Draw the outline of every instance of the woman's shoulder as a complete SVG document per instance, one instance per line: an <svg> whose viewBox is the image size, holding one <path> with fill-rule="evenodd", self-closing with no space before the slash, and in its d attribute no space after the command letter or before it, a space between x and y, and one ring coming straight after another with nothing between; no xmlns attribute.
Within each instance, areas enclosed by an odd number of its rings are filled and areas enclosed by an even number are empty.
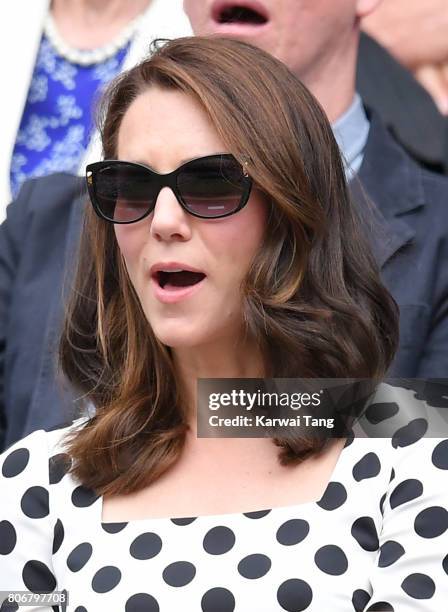
<svg viewBox="0 0 448 612"><path fill-rule="evenodd" d="M81 417L62 427L50 430L39 429L33 432L13 444L0 455L0 478L12 481L17 478L32 480L51 483L57 476L69 458L65 450L66 437L81 428L90 419L87 417Z"/></svg>
<svg viewBox="0 0 448 612"><path fill-rule="evenodd" d="M355 480L360 480L377 476L380 472L389 475L389 483L403 481L407 479L415 481L444 482L446 487L448 504L448 438L444 437L421 437L400 442L389 437L381 437L355 438L355 444L350 444L353 448L347 452L346 469L352 470Z"/></svg>
<svg viewBox="0 0 448 612"><path fill-rule="evenodd" d="M369 487L375 482L384 495L391 494L398 487L397 496L402 490L423 492L436 491L438 487L442 487L441 491L444 502L448 506L448 438L434 437L423 437L401 444L392 438L384 437L356 437L348 440L339 461L337 474L347 481L348 485L358 489L360 484Z"/></svg>
<svg viewBox="0 0 448 612"><path fill-rule="evenodd" d="M425 486L426 490L433 489L437 491L437 487L444 483L443 493L445 497L445 503L448 503L448 438L442 437L422 437L406 440L406 444L397 443L392 439L388 439L388 444L390 448L391 480L402 484L402 488L413 488L418 491Z"/></svg>

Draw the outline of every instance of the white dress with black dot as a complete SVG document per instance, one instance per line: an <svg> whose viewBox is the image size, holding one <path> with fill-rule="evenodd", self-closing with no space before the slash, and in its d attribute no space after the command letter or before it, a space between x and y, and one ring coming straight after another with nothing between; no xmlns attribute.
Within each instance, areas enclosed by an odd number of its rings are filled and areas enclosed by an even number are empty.
<svg viewBox="0 0 448 612"><path fill-rule="evenodd" d="M178 519L156 518L117 523L102 523L102 500L66 473L68 459L61 442L68 428L48 432L36 431L0 455L0 591L27 590L34 592L68 591L67 612L272 612L276 611L351 612L443 612L448 611L448 439L409 440L401 447L384 438L356 438L345 445L323 496L320 501L251 512L201 516ZM59 610L48 606L23 608L29 612ZM83 423L78 419L71 428Z"/></svg>

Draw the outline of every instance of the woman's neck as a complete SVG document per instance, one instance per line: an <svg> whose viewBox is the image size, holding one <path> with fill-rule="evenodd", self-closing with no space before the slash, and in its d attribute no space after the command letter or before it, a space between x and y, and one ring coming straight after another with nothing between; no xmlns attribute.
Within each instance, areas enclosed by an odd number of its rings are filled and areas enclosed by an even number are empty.
<svg viewBox="0 0 448 612"><path fill-rule="evenodd" d="M59 34L68 45L78 49L94 49L108 44L135 18L146 10L151 1L149 0L105 0L53 0L51 6L51 12Z"/></svg>
<svg viewBox="0 0 448 612"><path fill-rule="evenodd" d="M265 376L266 370L262 354L255 344L247 341L236 344L225 342L206 347L182 349L173 350L173 357L175 366L185 398L185 404L188 408L190 425L196 422L197 390L197 379L202 378L261 378Z"/></svg>

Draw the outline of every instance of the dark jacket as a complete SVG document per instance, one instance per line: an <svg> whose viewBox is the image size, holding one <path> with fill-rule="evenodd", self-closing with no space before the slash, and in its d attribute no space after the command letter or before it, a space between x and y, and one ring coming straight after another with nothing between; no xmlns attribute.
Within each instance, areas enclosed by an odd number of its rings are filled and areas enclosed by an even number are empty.
<svg viewBox="0 0 448 612"><path fill-rule="evenodd" d="M395 137L418 162L437 172L448 174L448 118L440 113L431 97L424 87L420 85L410 72L394 59L391 54L365 33L362 33L359 46L356 88L367 107L375 109L383 121L391 130Z"/></svg>
<svg viewBox="0 0 448 612"><path fill-rule="evenodd" d="M381 229L373 237L373 246L377 261L381 267L383 281L400 306L400 345L389 376L416 378L448 378L448 179L423 169L407 156L402 147L397 144L377 117L373 116L363 162L359 174L360 182L377 209ZM359 194L359 186L355 180L352 184L353 195L362 204L363 198Z"/></svg>
<svg viewBox="0 0 448 612"><path fill-rule="evenodd" d="M448 175L448 117L443 116L424 87L413 77L412 73L395 60L386 50L367 34L362 33L359 47L356 88L367 107L374 108L384 123L412 157L433 171Z"/></svg>
<svg viewBox="0 0 448 612"><path fill-rule="evenodd" d="M75 254L80 232L82 211L87 199L82 192L83 180L63 174L26 182L15 202L8 207L6 220L0 228L0 350L1 362L0 447L5 447L35 429L52 427L66 422L75 416L78 404L55 371L57 341L62 319L63 305L62 288L67 263L66 286L70 285ZM368 195L377 207L380 231L372 237L376 255L382 267L384 281L401 307L401 338L399 351L390 374L405 377L448 377L448 180L438 175L430 174L415 164L394 141L380 122L373 117L363 164L359 174ZM356 179L353 184L353 193L363 208L365 204Z"/></svg>

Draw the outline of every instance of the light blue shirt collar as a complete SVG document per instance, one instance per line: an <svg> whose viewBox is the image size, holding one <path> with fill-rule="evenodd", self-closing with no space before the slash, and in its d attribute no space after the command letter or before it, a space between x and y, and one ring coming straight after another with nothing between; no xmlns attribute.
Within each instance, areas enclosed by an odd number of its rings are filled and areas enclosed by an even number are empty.
<svg viewBox="0 0 448 612"><path fill-rule="evenodd" d="M345 113L336 120L332 125L333 132L340 149L344 162L345 171L347 180L350 180L359 170L363 161L364 151L369 132L370 124L366 114L359 94L356 92L352 103Z"/></svg>

